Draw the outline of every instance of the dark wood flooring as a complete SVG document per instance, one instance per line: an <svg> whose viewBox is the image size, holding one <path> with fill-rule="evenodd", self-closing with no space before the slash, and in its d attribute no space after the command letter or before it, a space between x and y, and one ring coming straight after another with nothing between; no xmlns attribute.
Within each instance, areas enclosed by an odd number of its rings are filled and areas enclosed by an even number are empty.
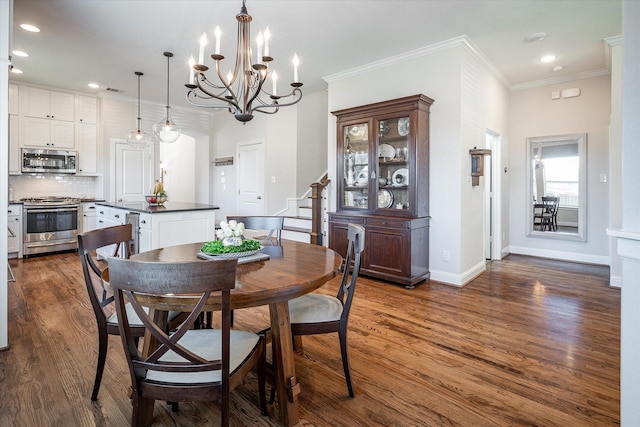
<svg viewBox="0 0 640 427"><path fill-rule="evenodd" d="M303 349L296 356L296 371L303 390L300 396L300 426L606 426L619 425L620 290L608 287L609 268L511 255L501 261L488 264L487 271L465 287L458 288L432 282L420 284L413 290L363 277L359 282L349 327L350 358L356 397L350 400L344 383L337 335L305 337ZM9 285L9 350L0 353L0 426L124 426L129 424L131 406L127 396L129 377L119 339L112 336L99 401L90 401L97 351L96 329L81 275L77 253L67 253L10 261L18 281ZM174 414L164 402L155 402L154 426L219 426L219 411L215 403L181 404L179 412ZM255 376L251 375L232 394L232 426L272 426L280 424L272 418L259 415ZM235 311L235 327L259 330L267 325L267 309ZM335 281L322 290L334 293Z"/></svg>

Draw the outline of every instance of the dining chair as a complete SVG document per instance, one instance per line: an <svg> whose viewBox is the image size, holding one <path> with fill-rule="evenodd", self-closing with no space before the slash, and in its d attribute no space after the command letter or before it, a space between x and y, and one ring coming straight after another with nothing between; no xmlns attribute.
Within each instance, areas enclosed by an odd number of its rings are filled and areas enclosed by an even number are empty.
<svg viewBox="0 0 640 427"><path fill-rule="evenodd" d="M131 378L133 411L131 425L136 426L145 425L145 417L153 408L154 399L173 402L221 400L221 426L229 426L230 413L230 391L240 384L247 373L253 368L257 367L261 410L266 416L265 373L265 342L262 336L251 332L232 330L230 326L230 291L235 288L237 259L181 262L147 262L116 258L108 258L110 282L115 294L116 310L120 319L119 326ZM192 304L181 301L185 306L190 304L188 317L174 332L168 333L155 320L144 308L140 298L167 294L183 297L188 293L193 300ZM220 329L193 329L194 324L202 312L211 295L219 295L222 314L222 324ZM135 343L135 334L129 322L130 312L127 308L127 300L141 320L148 334L158 342L158 346L147 355L141 353Z"/></svg>
<svg viewBox="0 0 640 427"><path fill-rule="evenodd" d="M347 329L349 315L356 287L356 283L359 273L362 253L365 247L365 228L355 224L348 224L348 247L342 270L342 276L339 288L336 296L314 293L307 294L289 301L289 308L292 336L298 336L331 333L338 332L339 338L343 368L349 396L354 397L349 367L347 349Z"/></svg>
<svg viewBox="0 0 640 427"><path fill-rule="evenodd" d="M269 242L270 245L277 246L281 246L281 233L283 229L284 217L280 216L227 216L227 222L233 220L243 223L246 230L261 231L268 231L268 233L264 239L259 239L262 243ZM199 319L198 327L211 327L212 321L212 313L209 312L205 314L206 321L204 318ZM233 328L234 320L234 314L232 309L231 314L231 325ZM275 232L275 243L272 238ZM262 245L268 247L269 245Z"/></svg>
<svg viewBox="0 0 640 427"><path fill-rule="evenodd" d="M265 239L259 239L273 243L272 237L275 232L275 244L279 246L281 243L281 236L283 228L284 217L280 216L227 216L227 222L233 220L238 222L242 222L247 230L262 231L260 230L269 231Z"/></svg>
<svg viewBox="0 0 640 427"><path fill-rule="evenodd" d="M80 258L86 287L97 324L99 346L96 373L91 398L92 402L97 399L106 360L109 335L119 335L118 320L114 305L114 296L105 286L102 280L102 272L107 265L97 259L96 249L109 246L114 250L111 254L128 258L130 254L132 235L132 224L120 225L92 230L78 235L78 251ZM144 335L144 329L142 324L131 310L130 320L132 324L132 332L137 339ZM170 328L187 316L173 311L170 315Z"/></svg>
<svg viewBox="0 0 640 427"><path fill-rule="evenodd" d="M543 196L542 199L543 204L546 206L547 224L549 229L553 231L557 231L557 215L559 206L559 202L560 198L558 197L547 196Z"/></svg>

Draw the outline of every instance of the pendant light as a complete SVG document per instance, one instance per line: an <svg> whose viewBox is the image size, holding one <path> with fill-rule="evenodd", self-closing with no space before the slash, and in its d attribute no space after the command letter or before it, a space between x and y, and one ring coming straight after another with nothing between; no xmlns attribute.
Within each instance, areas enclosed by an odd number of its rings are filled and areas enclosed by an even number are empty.
<svg viewBox="0 0 640 427"><path fill-rule="evenodd" d="M144 74L141 72L137 72L137 70L134 74L138 76L138 96L137 125L136 130L127 133L126 138L127 142L131 144L141 143L145 143L149 142L149 138L147 134L143 131L141 127L140 106L140 77Z"/></svg>
<svg viewBox="0 0 640 427"><path fill-rule="evenodd" d="M181 128L176 125L171 119L170 113L169 94L169 66L170 58L174 55L170 52L164 52L164 56L167 57L167 93L166 114L164 119L160 122L153 125L153 134L162 142L173 143L181 136Z"/></svg>

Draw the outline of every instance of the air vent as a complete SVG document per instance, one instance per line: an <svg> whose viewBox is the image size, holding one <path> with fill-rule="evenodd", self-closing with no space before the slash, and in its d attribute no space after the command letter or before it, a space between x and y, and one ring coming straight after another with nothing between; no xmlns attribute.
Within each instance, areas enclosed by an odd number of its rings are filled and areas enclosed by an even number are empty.
<svg viewBox="0 0 640 427"><path fill-rule="evenodd" d="M122 91L119 89L107 87L107 88L103 89L106 91L112 92L114 93L118 93Z"/></svg>

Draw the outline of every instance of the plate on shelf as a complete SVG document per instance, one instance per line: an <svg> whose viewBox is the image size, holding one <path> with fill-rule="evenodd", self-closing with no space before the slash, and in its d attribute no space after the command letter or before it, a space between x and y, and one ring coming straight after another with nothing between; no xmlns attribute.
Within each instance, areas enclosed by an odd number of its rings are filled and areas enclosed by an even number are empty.
<svg viewBox="0 0 640 427"><path fill-rule="evenodd" d="M408 185L408 169L406 168L400 168L393 173L392 178L392 185L395 186L404 186Z"/></svg>
<svg viewBox="0 0 640 427"><path fill-rule="evenodd" d="M359 186L366 186L366 185L368 181L368 167L365 166L358 174L356 180L356 185Z"/></svg>
<svg viewBox="0 0 640 427"><path fill-rule="evenodd" d="M409 131L409 117L403 117L398 120L398 132L400 136L404 136L408 135Z"/></svg>
<svg viewBox="0 0 640 427"><path fill-rule="evenodd" d="M390 160L394 158L396 154L396 151L391 145L387 144L380 144L378 148L378 152L379 158L383 158L386 161Z"/></svg>
<svg viewBox="0 0 640 427"><path fill-rule="evenodd" d="M380 189L378 195L378 207L381 208L388 208L392 206L393 202L393 195L389 190L385 189Z"/></svg>
<svg viewBox="0 0 640 427"><path fill-rule="evenodd" d="M353 125L355 126L350 126L349 130L349 134L355 137L361 137L364 135L365 131L365 126L363 125Z"/></svg>

